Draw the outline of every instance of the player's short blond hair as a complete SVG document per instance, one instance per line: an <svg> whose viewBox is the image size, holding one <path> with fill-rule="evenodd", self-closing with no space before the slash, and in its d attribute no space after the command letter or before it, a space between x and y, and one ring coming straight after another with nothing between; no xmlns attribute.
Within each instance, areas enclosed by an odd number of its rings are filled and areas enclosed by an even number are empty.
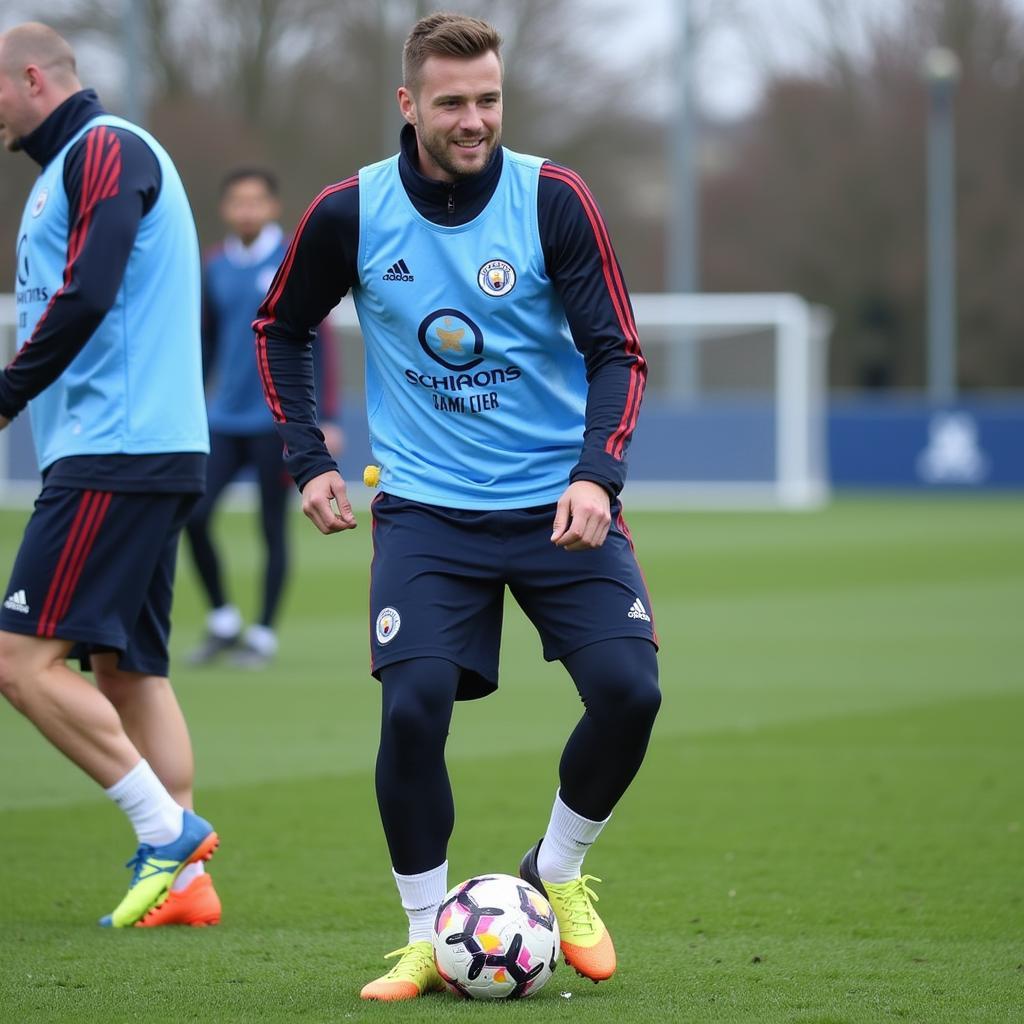
<svg viewBox="0 0 1024 1024"><path fill-rule="evenodd" d="M18 74L32 64L49 70L60 79L69 81L78 77L74 52L69 43L52 28L39 22L28 22L16 26L0 35L0 67L5 73L13 75Z"/></svg>
<svg viewBox="0 0 1024 1024"><path fill-rule="evenodd" d="M409 34L403 49L403 85L414 94L419 90L422 68L427 59L432 56L470 59L492 52L501 60L501 36L493 26L482 20L460 14L448 12L438 12L420 19Z"/></svg>

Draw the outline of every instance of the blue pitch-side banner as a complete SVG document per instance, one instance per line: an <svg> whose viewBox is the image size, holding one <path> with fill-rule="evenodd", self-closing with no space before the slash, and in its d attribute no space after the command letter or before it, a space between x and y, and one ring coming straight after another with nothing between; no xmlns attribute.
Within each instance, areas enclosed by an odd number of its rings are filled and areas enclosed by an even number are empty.
<svg viewBox="0 0 1024 1024"><path fill-rule="evenodd" d="M1024 490L1024 397L973 399L944 407L934 406L925 399L908 396L833 396L827 416L826 441L828 476L833 487L945 491ZM775 412L771 404L759 398L714 399L686 407L655 398L646 402L629 456L631 480L767 481L773 477L775 450Z"/></svg>
<svg viewBox="0 0 1024 1024"><path fill-rule="evenodd" d="M948 406L934 406L921 398L881 397L832 398L828 421L828 444L830 477L835 487L906 488L953 491L1024 489L1024 398L1004 399L993 398L973 399Z"/></svg>

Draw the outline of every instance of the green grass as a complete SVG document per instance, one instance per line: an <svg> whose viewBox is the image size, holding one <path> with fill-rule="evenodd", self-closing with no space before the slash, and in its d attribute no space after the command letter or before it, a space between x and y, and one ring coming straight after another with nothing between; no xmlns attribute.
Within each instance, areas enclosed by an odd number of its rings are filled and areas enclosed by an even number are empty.
<svg viewBox="0 0 1024 1024"><path fill-rule="evenodd" d="M321 538L295 514L296 565L277 666L259 675L227 670L177 672L176 685L191 722L199 767L198 808L215 820L224 843L212 867L226 910L219 929L107 932L93 924L121 895L132 836L116 810L7 706L0 707L0 1021L292 1021L453 1020L793 1022L1009 1022L1024 1019L1024 501L844 501L814 515L635 514L630 520L650 582L662 643L663 708L646 766L588 861L620 951L620 974L596 987L562 967L535 1000L502 1008L442 996L391 1007L361 1004L356 994L405 935L372 796L378 686L367 675L368 516L355 535ZM451 850L451 880L486 870L511 870L546 822L558 753L580 706L560 667L542 665L537 639L516 608L509 606L499 694L457 710L448 751L459 813ZM255 601L256 529L246 515L229 514L219 523L242 604ZM182 563L176 612L175 653L193 643L202 617L190 566ZM25 515L0 513L0 564L9 566Z"/></svg>

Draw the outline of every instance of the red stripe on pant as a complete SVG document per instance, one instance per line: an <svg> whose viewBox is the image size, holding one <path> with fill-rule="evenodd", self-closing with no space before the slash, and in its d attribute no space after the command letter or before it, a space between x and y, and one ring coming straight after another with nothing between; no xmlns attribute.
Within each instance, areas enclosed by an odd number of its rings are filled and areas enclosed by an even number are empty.
<svg viewBox="0 0 1024 1024"><path fill-rule="evenodd" d="M59 621L66 615L86 561L113 496L110 492L85 491L81 500L47 595L36 631L39 636L54 637Z"/></svg>
<svg viewBox="0 0 1024 1024"><path fill-rule="evenodd" d="M86 490L81 498L47 593L37 627L37 635L44 636L51 620L50 611L55 601L69 561L77 544L84 518L91 504L96 492Z"/></svg>

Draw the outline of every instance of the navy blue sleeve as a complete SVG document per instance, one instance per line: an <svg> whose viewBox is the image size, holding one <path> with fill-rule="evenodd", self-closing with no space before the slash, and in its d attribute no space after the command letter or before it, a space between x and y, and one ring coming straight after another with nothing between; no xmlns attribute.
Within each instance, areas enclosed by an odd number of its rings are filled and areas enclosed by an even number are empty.
<svg viewBox="0 0 1024 1024"><path fill-rule="evenodd" d="M63 283L36 325L31 337L0 376L0 414L11 418L58 377L88 341L116 299L142 217L152 208L160 192L160 169L155 155L137 135L128 131L101 125L87 132L68 154L63 172L69 211L69 238Z"/></svg>
<svg viewBox="0 0 1024 1024"><path fill-rule="evenodd" d="M326 447L318 425L312 342L317 327L358 280L358 177L353 177L327 188L315 199L302 218L255 321L256 353L266 400L285 448L285 465L301 490L311 478L338 467Z"/></svg>
<svg viewBox="0 0 1024 1024"><path fill-rule="evenodd" d="M318 411L318 422L323 423L338 423L340 419L340 390L341 386L335 333L328 320L324 320L317 326L316 335L314 372Z"/></svg>
<svg viewBox="0 0 1024 1024"><path fill-rule="evenodd" d="M560 296L575 344L584 357L588 384L584 443L579 461L570 474L570 481L581 479L597 482L616 497L625 483L625 454L635 428L646 382L647 368L641 349L628 291L602 215L586 184L575 172L548 162L541 167L538 200L538 220L547 273Z"/></svg>

